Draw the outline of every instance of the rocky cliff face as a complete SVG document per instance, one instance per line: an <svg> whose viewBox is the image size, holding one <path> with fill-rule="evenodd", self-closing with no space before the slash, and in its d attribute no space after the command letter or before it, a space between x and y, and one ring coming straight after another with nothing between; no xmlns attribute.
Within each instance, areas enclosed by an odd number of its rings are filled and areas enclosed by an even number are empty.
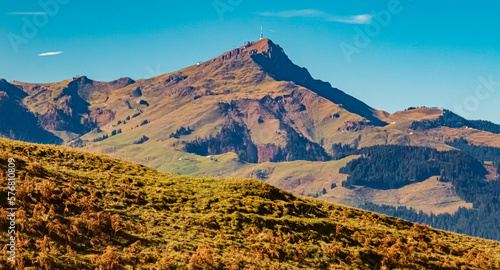
<svg viewBox="0 0 500 270"><path fill-rule="evenodd" d="M112 87L116 89L120 89L132 84L136 83L135 82L134 80L128 77L124 77L119 79L118 79L109 83Z"/></svg>
<svg viewBox="0 0 500 270"><path fill-rule="evenodd" d="M0 90L5 93L3 99L10 100L10 103L4 103L2 107L4 111L8 110L13 118L26 122L32 126L28 130L37 131L30 135L16 127L15 123L4 125L0 132L7 134L15 134L20 133L25 135L6 135L14 139L21 139L28 136L31 141L46 143L62 143L63 139L59 138L54 134L74 134L69 137L81 136L100 126L105 125L114 119L114 111L107 109L101 108L102 104L91 108L90 102L94 101L94 97L101 97L107 95L117 87L125 87L135 82L127 77L109 83L97 82L91 80L86 77L76 77L70 80L54 84L27 84L15 82L12 84L0 79ZM2 121L7 121L6 117L2 117Z"/></svg>
<svg viewBox="0 0 500 270"><path fill-rule="evenodd" d="M4 80L0 80L0 136L20 140L32 142L58 144L62 142L62 140L51 133L43 129L39 124L35 115L27 110L22 104L22 98L28 95L15 86L10 84Z"/></svg>

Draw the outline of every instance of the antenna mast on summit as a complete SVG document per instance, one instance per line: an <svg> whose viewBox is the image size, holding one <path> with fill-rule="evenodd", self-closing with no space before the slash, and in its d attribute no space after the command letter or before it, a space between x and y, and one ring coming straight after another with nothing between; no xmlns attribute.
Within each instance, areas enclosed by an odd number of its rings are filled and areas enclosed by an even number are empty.
<svg viewBox="0 0 500 270"><path fill-rule="evenodd" d="M263 28L261 25L261 28L260 39L263 39Z"/></svg>

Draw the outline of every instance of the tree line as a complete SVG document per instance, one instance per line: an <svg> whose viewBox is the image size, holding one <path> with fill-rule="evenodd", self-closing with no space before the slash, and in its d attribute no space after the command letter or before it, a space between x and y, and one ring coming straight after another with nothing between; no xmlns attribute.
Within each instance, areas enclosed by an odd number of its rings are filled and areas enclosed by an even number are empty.
<svg viewBox="0 0 500 270"><path fill-rule="evenodd" d="M396 188L418 181L422 181L433 175L439 176L439 181L450 181L458 196L465 201L473 204L473 209L460 208L456 213L435 215L418 212L411 208L380 205L369 203L359 206L362 208L408 220L413 222L424 223L439 229L448 230L479 237L500 240L500 181L486 181L486 170L483 165L483 161L500 161L500 148L476 146L470 145L465 139L458 139L447 143L460 150L440 151L431 148L393 145L375 146L361 149L355 152L362 157L348 163L340 172L350 174L342 186L349 187L356 185L362 185L381 189Z"/></svg>
<svg viewBox="0 0 500 270"><path fill-rule="evenodd" d="M387 189L398 188L416 182L424 181L432 176L440 176L440 181L464 182L468 182L473 179L476 181L482 180L487 173L481 162L462 151L438 151L432 148L394 145L379 145L360 149L353 153L362 156L346 164L346 166L340 169L340 172L350 175L343 183L343 187L350 187L354 185L361 185L379 189Z"/></svg>

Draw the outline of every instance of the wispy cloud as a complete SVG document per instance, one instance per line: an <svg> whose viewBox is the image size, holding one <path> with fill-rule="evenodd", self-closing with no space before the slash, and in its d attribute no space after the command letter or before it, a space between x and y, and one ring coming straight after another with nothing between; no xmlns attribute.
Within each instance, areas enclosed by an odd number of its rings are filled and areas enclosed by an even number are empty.
<svg viewBox="0 0 500 270"><path fill-rule="evenodd" d="M49 56L58 55L63 53L63 51L59 51L55 52L49 52L38 54L38 56Z"/></svg>
<svg viewBox="0 0 500 270"><path fill-rule="evenodd" d="M372 15L366 14L360 14L362 15L348 16L331 16L333 17L327 19L327 21L331 21L343 23L352 24L370 24L372 20Z"/></svg>
<svg viewBox="0 0 500 270"><path fill-rule="evenodd" d="M269 17L290 18L298 17L307 18L318 18L322 19L326 21L343 23L352 24L367 24L371 23L372 19L372 15L367 14L363 14L351 16L339 16L333 15L323 11L312 9L304 9L300 10L291 10L275 12L261 12L256 14L263 16Z"/></svg>
<svg viewBox="0 0 500 270"><path fill-rule="evenodd" d="M8 15L45 15L48 13L44 12L12 12L8 13Z"/></svg>

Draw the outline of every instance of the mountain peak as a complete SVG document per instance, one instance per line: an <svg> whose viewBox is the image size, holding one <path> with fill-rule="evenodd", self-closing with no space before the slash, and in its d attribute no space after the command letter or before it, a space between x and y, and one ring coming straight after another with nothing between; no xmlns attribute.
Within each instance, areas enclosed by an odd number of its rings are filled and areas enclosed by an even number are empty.
<svg viewBox="0 0 500 270"><path fill-rule="evenodd" d="M251 51L250 56L262 69L265 72L278 81L289 81L306 88L329 100L334 103L342 105L347 110L362 116L367 119L373 124L378 125L385 125L386 123L377 118L373 113L376 111L363 102L351 96L336 88L333 88L330 83L314 79L306 68L298 66L291 61L282 48L274 43L269 39L262 39L256 42L248 43L243 47Z"/></svg>
<svg viewBox="0 0 500 270"><path fill-rule="evenodd" d="M314 92L320 96L332 102L340 105L345 109L351 112L359 115L369 120L372 124L382 126L388 124L375 117L375 110L366 104L336 88L333 88L330 83L314 79L306 68L298 66L292 62L281 47L269 39L264 38L254 42L248 42L243 46L234 49L223 54L218 57L211 60L211 63L215 63L214 67L219 67L223 63L227 64L226 70L233 70L244 66L252 62L258 65L261 71L268 75L276 81L285 81L294 83L296 85L301 86Z"/></svg>
<svg viewBox="0 0 500 270"><path fill-rule="evenodd" d="M72 81L76 81L80 83L88 83L93 81L86 76L80 76L78 75L74 77Z"/></svg>
<svg viewBox="0 0 500 270"><path fill-rule="evenodd" d="M246 42L246 44L240 47L234 49L223 54L211 60L215 62L232 60L241 59L247 57L255 55L268 55L272 52L280 52L280 54L284 54L283 50L269 39L265 38L254 42Z"/></svg>
<svg viewBox="0 0 500 270"><path fill-rule="evenodd" d="M274 43L269 39L268 38L264 38L254 42L249 42L244 46L243 47L248 49L253 50L257 53L267 52L275 48L279 48L279 46Z"/></svg>

